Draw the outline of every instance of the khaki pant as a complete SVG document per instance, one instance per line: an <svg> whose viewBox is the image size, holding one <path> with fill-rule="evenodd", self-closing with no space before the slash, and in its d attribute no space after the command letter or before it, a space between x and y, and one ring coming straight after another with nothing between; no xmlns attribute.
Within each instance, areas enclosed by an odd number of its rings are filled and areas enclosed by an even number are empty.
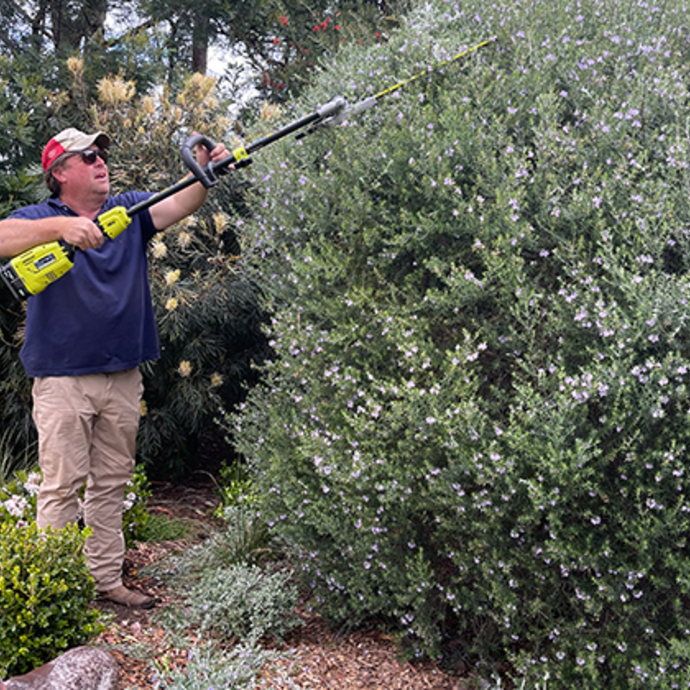
<svg viewBox="0 0 690 690"><path fill-rule="evenodd" d="M93 534L87 541L85 551L98 591L106 591L121 585L125 545L122 527L124 488L133 475L135 460L135 443L140 414L140 402L143 391L142 378L138 368L120 372L70 377L36 378L33 385L34 416L39 438L39 463L44 477L38 496L38 528L61 528L78 520L78 493L86 482L83 510L84 523L92 528Z"/></svg>

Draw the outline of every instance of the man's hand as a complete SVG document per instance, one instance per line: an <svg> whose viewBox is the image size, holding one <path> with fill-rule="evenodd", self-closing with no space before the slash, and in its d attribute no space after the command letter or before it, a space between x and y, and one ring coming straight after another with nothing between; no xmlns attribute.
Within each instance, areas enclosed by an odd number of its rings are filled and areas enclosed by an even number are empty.
<svg viewBox="0 0 690 690"><path fill-rule="evenodd" d="M196 183L151 206L150 212L154 225L158 230L162 230L179 221L193 213L205 202L208 190L200 183ZM211 161L217 162L231 156L224 144L218 143L210 153L203 146L197 145L195 152L196 159L201 168Z"/></svg>
<svg viewBox="0 0 690 690"><path fill-rule="evenodd" d="M104 241L104 235L98 226L86 217L70 217L60 216L53 219L59 222L58 230L62 239L69 244L77 247L82 250L95 249L101 246Z"/></svg>
<svg viewBox="0 0 690 690"><path fill-rule="evenodd" d="M66 242L83 250L99 247L105 239L100 229L89 218L78 216L52 216L47 218L35 219L28 219L10 218L0 221L0 257L14 257L32 247L62 239Z"/></svg>
<svg viewBox="0 0 690 690"><path fill-rule="evenodd" d="M224 159L231 155L223 143L217 143L213 150L209 153L204 146L196 146L195 153L195 157L201 167L205 166L209 161L215 162L214 163Z"/></svg>

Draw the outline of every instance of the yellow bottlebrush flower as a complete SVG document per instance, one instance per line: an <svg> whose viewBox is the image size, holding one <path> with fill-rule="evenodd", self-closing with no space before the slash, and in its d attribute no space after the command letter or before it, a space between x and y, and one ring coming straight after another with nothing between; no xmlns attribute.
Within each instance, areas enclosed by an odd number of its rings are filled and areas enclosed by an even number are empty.
<svg viewBox="0 0 690 690"><path fill-rule="evenodd" d="M120 103L129 101L135 96L135 82L131 81L125 81L121 76L102 78L97 84L99 100L106 105L116 105Z"/></svg>
<svg viewBox="0 0 690 690"><path fill-rule="evenodd" d="M181 231L177 238L177 244L181 249L185 249L189 247L193 239L190 233L185 231Z"/></svg>
<svg viewBox="0 0 690 690"><path fill-rule="evenodd" d="M260 119L265 122L271 122L279 118L282 114L283 110L280 106L266 102L264 102L260 108Z"/></svg>
<svg viewBox="0 0 690 690"><path fill-rule="evenodd" d="M216 372L212 374L211 379L211 387L214 388L219 386L223 384L223 379L222 375Z"/></svg>
<svg viewBox="0 0 690 690"><path fill-rule="evenodd" d="M166 310L171 312L173 311L178 307L179 303L178 299L174 297L168 299L165 305Z"/></svg>
<svg viewBox="0 0 690 690"><path fill-rule="evenodd" d="M216 80L212 77L201 74L197 72L190 76L185 84L184 93L193 98L198 102L206 98L211 92L215 86ZM178 103L180 97L178 95Z"/></svg>
<svg viewBox="0 0 690 690"><path fill-rule="evenodd" d="M192 370L192 366L190 362L185 360L180 362L178 369L179 374L184 377L190 377Z"/></svg>
<svg viewBox="0 0 690 690"><path fill-rule="evenodd" d="M228 220L226 215L222 212L218 212L213 215L213 220L215 228L217 234L222 234L226 229L228 224Z"/></svg>
<svg viewBox="0 0 690 690"><path fill-rule="evenodd" d="M147 416L148 411L147 406L145 400L141 400L140 403L140 416L143 417Z"/></svg>
<svg viewBox="0 0 690 690"><path fill-rule="evenodd" d="M175 284L179 280L180 276L180 271L181 270L177 269L172 271L168 271L165 275L165 282L169 287Z"/></svg>
<svg viewBox="0 0 690 690"><path fill-rule="evenodd" d="M150 115L154 114L156 109L154 101L152 97L146 95L141 102L142 108L146 114Z"/></svg>
<svg viewBox="0 0 690 690"><path fill-rule="evenodd" d="M164 258L167 254L167 247L164 242L158 239L154 239L151 244L152 255L155 259L159 259Z"/></svg>
<svg viewBox="0 0 690 690"><path fill-rule="evenodd" d="M83 59L76 57L70 57L67 61L68 68L75 76L82 73L84 65Z"/></svg>

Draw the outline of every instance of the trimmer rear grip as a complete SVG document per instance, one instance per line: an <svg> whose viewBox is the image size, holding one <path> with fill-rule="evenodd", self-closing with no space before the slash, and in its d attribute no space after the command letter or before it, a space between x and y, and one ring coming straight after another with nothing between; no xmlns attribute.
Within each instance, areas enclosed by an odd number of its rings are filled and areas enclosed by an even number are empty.
<svg viewBox="0 0 690 690"><path fill-rule="evenodd" d="M75 249L63 241L55 241L33 247L14 258L0 268L0 276L15 298L21 301L40 292L67 272L72 268Z"/></svg>

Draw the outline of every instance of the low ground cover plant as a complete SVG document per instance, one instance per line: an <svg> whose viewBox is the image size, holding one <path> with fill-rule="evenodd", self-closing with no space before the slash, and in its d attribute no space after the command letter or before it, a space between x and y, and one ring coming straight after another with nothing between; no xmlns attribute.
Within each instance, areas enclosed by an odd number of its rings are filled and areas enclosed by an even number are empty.
<svg viewBox="0 0 690 690"><path fill-rule="evenodd" d="M374 49L348 47L300 105L305 111L341 92L356 101L421 71L428 75L341 127L270 149L254 163L261 194L243 231L247 266L265 290L274 356L241 412L226 422L254 474L265 520L297 549L321 611L338 622L384 617L397 632L409 655L437 655L479 675L537 682L548 676L558 687L679 687L688 685L690 483L688 479L690 336L688 328L690 195L686 122L690 50L683 2L641 3L596 0L520 3L440 0L413 11L402 30ZM498 40L466 61L424 70L493 35Z"/></svg>
<svg viewBox="0 0 690 690"><path fill-rule="evenodd" d="M161 672L154 685L157 690L207 690L211 688L233 688L233 690L253 690L261 685L262 675L283 657L276 652L267 650L254 643L244 643L236 646L229 651L221 651L215 645L203 644L190 651L190 660L185 669L171 672ZM298 686L276 668L281 684L287 690L299 690Z"/></svg>
<svg viewBox="0 0 690 690"><path fill-rule="evenodd" d="M294 610L298 600L298 590L292 566L281 562L280 552L272 549L266 526L254 510L246 505L227 507L224 513L224 523L209 539L180 554L174 555L146 569L146 573L165 580L176 604L161 611L157 619L173 632L193 631L204 639L213 639L225 646L237 642L256 645L266 636L280 639L301 622Z"/></svg>

